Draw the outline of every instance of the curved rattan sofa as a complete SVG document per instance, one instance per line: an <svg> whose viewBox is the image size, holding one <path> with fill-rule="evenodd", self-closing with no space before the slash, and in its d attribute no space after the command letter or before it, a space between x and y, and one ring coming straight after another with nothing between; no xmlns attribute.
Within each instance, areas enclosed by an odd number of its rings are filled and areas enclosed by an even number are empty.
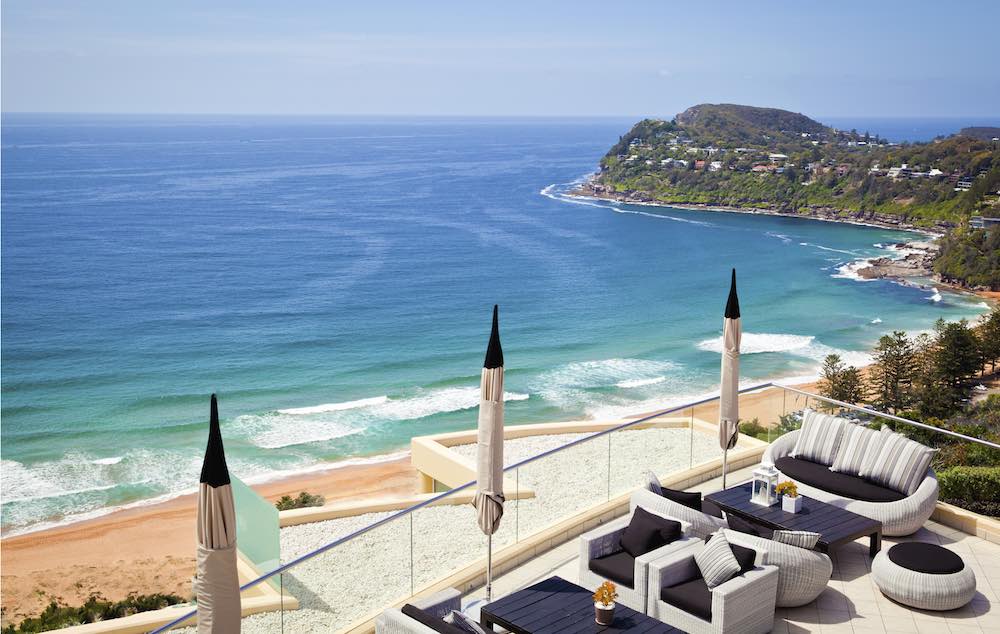
<svg viewBox="0 0 1000 634"><path fill-rule="evenodd" d="M776 607L795 607L805 605L815 600L826 588L831 577L833 565L829 556L817 551L774 541L756 536L725 529L724 534L730 543L750 548L760 553L762 563L775 566L778 570L776 601Z"/></svg>
<svg viewBox="0 0 1000 634"><path fill-rule="evenodd" d="M938 499L938 483L933 469L928 469L927 475L913 494L895 501L877 502L854 499L822 489L814 482L805 482L794 476L782 473L784 477L793 480L797 483L799 492L807 496L882 522L884 536L898 536L909 535L917 531L930 517L934 510ZM784 435L772 442L765 452L761 461L774 464L781 471L779 459L790 456L800 432L796 430Z"/></svg>

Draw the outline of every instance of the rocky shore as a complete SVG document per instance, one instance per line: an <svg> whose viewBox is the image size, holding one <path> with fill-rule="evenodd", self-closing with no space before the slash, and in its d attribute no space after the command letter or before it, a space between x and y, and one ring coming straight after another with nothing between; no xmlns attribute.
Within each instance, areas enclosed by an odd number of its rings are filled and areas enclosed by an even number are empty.
<svg viewBox="0 0 1000 634"><path fill-rule="evenodd" d="M939 246L935 243L928 241L903 242L889 246L903 255L897 258L885 257L874 258L867 261L867 266L856 268L856 274L863 279L882 279L903 280L916 277L933 277L933 263Z"/></svg>

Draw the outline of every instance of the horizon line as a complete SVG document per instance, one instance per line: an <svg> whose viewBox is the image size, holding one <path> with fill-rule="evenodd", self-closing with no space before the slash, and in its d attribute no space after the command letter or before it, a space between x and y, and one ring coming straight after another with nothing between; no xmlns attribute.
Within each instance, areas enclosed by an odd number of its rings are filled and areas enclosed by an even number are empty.
<svg viewBox="0 0 1000 634"><path fill-rule="evenodd" d="M0 116L14 115L89 116L154 116L205 117L209 116L230 117L332 117L359 118L363 117L384 118L464 118L557 119L561 118L576 119L614 119L635 118L639 119L652 118L663 119L669 115L640 114L524 114L478 113L474 114L450 113L341 113L321 112L311 113L241 112L179 112L131 111L68 111L44 110L34 111L12 110L0 110ZM804 115L814 119L833 118L886 119L960 119L979 118L1000 120L1000 113L995 114L904 115L882 114L842 114ZM672 120L677 114L668 116Z"/></svg>

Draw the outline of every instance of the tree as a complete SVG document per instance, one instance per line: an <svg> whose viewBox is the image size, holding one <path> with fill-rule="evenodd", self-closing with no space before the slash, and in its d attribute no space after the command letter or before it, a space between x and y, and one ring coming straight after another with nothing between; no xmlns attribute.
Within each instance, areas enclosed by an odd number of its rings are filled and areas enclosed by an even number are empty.
<svg viewBox="0 0 1000 634"><path fill-rule="evenodd" d="M846 366L839 355L831 354L824 359L819 386L820 394L828 398L854 404L863 401L865 397L865 391L860 371L855 366ZM825 405L824 409L834 410L837 406Z"/></svg>
<svg viewBox="0 0 1000 634"><path fill-rule="evenodd" d="M908 406L911 401L910 389L915 369L915 351L906 333L902 331L896 331L889 335L883 335L874 349L873 364L869 369L868 385L870 393L874 396L873 404L879 409L896 413Z"/></svg>
<svg viewBox="0 0 1000 634"><path fill-rule="evenodd" d="M984 370L987 363L989 363L991 372L995 371L997 360L1000 359L1000 307L995 307L978 329L979 348Z"/></svg>

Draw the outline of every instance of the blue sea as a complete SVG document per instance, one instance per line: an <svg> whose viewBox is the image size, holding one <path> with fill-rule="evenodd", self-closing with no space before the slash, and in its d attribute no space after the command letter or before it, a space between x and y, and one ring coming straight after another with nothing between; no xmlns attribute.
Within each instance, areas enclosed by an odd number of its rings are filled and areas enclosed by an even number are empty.
<svg viewBox="0 0 1000 634"><path fill-rule="evenodd" d="M475 426L479 377L494 303L498 303L507 374L507 424L617 415L651 409L713 390L718 384L718 344L731 267L737 267L744 329L744 381L814 375L824 355L835 352L858 364L879 335L894 329L925 331L938 319L972 318L987 308L978 299L931 288L853 279L849 265L861 258L894 253L890 246L913 234L800 219L622 205L570 198L565 193L589 173L632 120L268 118L4 115L2 146L2 524L6 534L99 515L114 508L146 504L194 489L204 448L210 393L218 393L230 469L247 481L324 468L334 461L367 461L406 450L411 436Z"/></svg>

